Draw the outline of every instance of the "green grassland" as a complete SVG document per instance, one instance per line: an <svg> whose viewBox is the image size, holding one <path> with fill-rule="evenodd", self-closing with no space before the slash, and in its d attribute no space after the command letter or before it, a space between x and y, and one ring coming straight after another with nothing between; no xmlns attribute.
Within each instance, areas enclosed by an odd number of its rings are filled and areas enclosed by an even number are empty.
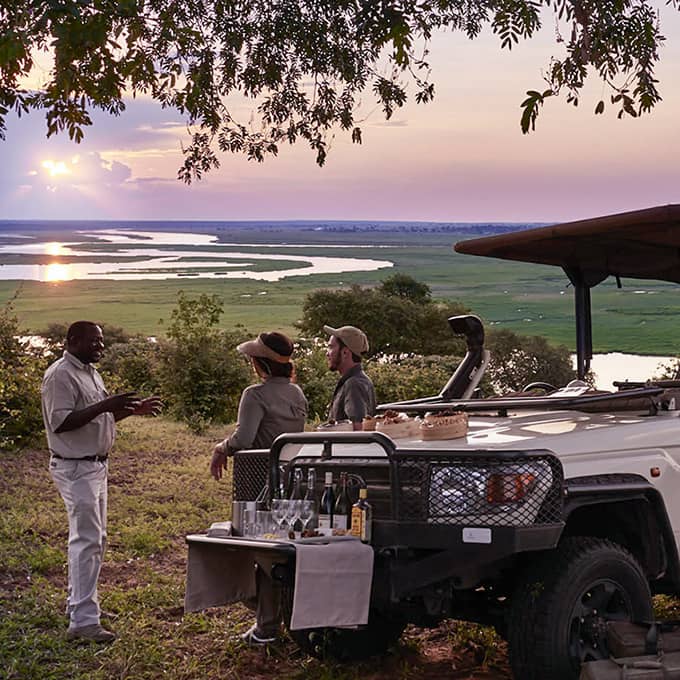
<svg viewBox="0 0 680 680"><path fill-rule="evenodd" d="M98 588L103 609L116 616L103 622L118 634L118 640L109 646L67 643L65 614L67 521L63 504L47 470L48 453L43 449L0 453L3 474L0 478L0 677L4 680L143 680L263 680L276 677L287 680L431 680L442 678L443 669L457 668L463 678L501 680L510 678L504 644L489 628L449 620L431 631L409 627L398 646L388 654L360 664L338 665L305 657L287 637L269 650L248 648L239 637L252 623L253 614L240 604L184 615L183 604L187 551L184 535L206 529L211 522L229 519L231 505L230 474L220 484L209 478L208 464L212 447L226 432L215 430L201 437L190 435L184 427L164 419L129 419L120 424L118 440L110 462L108 547Z"/></svg>
<svg viewBox="0 0 680 680"><path fill-rule="evenodd" d="M54 283L0 281L0 303L12 299L23 327L34 332L50 322L92 318L151 335L162 335L165 327L158 320L168 319L179 292L217 294L224 302L223 326L229 328L240 324L253 331L274 329L295 334L295 322L299 319L305 295L316 288L336 288L352 284L375 285L397 271L429 284L436 298L460 301L483 318L488 327L507 328L519 333L540 335L575 348L572 290L560 269L456 254L452 246L463 234L408 231L334 232L270 230L217 230L221 242L232 244L225 252L280 253L280 259L265 268L278 269L286 266L286 254L366 258L390 261L394 266L370 272L298 275L275 282L227 278L201 279L190 277L160 281L107 281L103 279ZM620 351L643 354L680 354L680 336L676 331L680 300L676 285L626 280L621 290L610 281L593 290L593 336L595 352ZM187 259L187 271L198 271L191 267L211 246L192 246L195 255ZM96 244L97 257L110 258L119 244ZM271 243L308 244L304 249L278 250L266 246ZM256 261L251 269L262 270L266 265ZM341 249L328 249L328 245L348 246Z"/></svg>

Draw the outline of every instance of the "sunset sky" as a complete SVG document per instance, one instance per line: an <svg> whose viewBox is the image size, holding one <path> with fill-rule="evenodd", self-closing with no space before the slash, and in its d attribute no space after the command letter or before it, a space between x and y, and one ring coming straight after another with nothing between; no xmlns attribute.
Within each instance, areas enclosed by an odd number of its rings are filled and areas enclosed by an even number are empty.
<svg viewBox="0 0 680 680"><path fill-rule="evenodd" d="M657 73L663 100L651 114L637 120L617 120L613 107L600 116L592 114L598 100L609 95L599 81L592 80L577 110L563 101L549 101L539 118L536 132L525 137L519 129L520 104L527 89L543 89L541 70L547 66L550 54L561 55L550 19L539 38L508 51L500 51L497 38L488 34L473 42L452 34L436 36L430 56L438 95L430 105L407 105L387 124L367 96L359 115L365 115L363 145L353 145L345 134L337 133L325 168L316 167L313 153L302 144L283 148L279 156L259 165L239 156L221 155L222 167L188 188L175 178L181 162L180 142L188 140L181 116L143 99L132 101L119 119L98 114L80 146L70 142L66 136L46 140L44 119L37 114L9 122L7 140L0 143L0 219L326 219L456 221L560 221L680 201L680 14L667 8L662 15L662 31L667 36ZM246 121L249 108L241 104Z"/></svg>

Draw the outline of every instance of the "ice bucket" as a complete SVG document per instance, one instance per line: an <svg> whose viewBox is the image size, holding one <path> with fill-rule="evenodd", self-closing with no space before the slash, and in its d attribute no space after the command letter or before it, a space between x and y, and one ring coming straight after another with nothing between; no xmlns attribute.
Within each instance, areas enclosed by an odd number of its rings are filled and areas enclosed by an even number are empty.
<svg viewBox="0 0 680 680"><path fill-rule="evenodd" d="M255 512L257 505L255 501L233 501L232 508L232 527L234 535L242 536L244 535L245 525L245 519L247 511Z"/></svg>

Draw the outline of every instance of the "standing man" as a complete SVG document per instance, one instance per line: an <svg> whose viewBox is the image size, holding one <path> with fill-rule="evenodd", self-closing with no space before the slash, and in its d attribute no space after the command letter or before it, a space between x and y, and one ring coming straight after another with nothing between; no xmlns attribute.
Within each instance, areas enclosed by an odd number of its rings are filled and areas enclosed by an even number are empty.
<svg viewBox="0 0 680 680"><path fill-rule="evenodd" d="M51 474L66 506L69 524L68 561L68 590L67 609L69 616L68 639L112 642L116 635L101 626L97 583L106 542L107 488L108 456L115 439L115 422L130 415L156 415L162 406L158 397L139 399L133 392L109 396L100 375L92 364L100 360L104 347L102 330L96 323L78 320L68 328L65 354L46 370L42 385L42 412L51 456L49 465Z"/></svg>
<svg viewBox="0 0 680 680"><path fill-rule="evenodd" d="M322 328L330 336L326 356L329 369L338 372L341 376L336 386L328 414L328 420L352 420L354 430L361 430L363 417L375 414L376 398L373 383L363 370L361 363L363 354L368 351L369 345L366 333L353 326L343 326L337 329L326 325Z"/></svg>

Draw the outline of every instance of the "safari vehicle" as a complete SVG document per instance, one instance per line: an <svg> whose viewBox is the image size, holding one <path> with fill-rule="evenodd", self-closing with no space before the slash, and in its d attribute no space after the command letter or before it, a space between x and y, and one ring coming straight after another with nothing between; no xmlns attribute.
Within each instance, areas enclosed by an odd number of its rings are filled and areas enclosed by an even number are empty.
<svg viewBox="0 0 680 680"><path fill-rule="evenodd" d="M460 242L454 247L458 252L562 267L575 292L578 381L560 389L542 383L540 395L475 400L472 393L486 361L482 323L473 315L449 319L452 331L466 335L468 354L439 395L430 398L380 405L381 412L390 409L416 414L452 411L469 414L467 437L449 440L392 439L379 432L283 434L265 455L272 489L295 468L316 467L318 480L324 471L347 471L366 484L374 511L372 539L375 561L368 625L352 629L291 630L291 636L305 652L348 660L382 652L399 637L407 622L426 627L449 617L492 625L508 640L511 665L516 678L523 680L577 679L581 662L607 657L606 622L612 619L646 620L652 615L651 594L680 592L678 541L680 520L680 382L619 383L617 392L592 391L585 382L592 356L590 289L610 277L680 282L680 204ZM276 551L277 575L284 592L284 619L289 620L296 549L280 545L262 550ZM239 539L227 539L231 549L239 549Z"/></svg>

